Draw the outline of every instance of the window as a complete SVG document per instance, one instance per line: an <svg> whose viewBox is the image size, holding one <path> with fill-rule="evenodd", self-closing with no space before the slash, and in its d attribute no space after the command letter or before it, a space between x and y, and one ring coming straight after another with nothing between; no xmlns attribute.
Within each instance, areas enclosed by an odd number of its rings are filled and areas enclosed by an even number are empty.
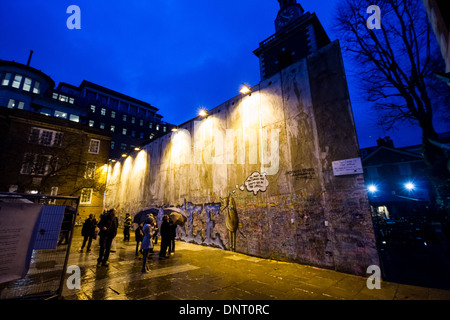
<svg viewBox="0 0 450 320"><path fill-rule="evenodd" d="M101 115L104 116L106 115L106 109L105 108L101 108Z"/></svg>
<svg viewBox="0 0 450 320"><path fill-rule="evenodd" d="M111 145L110 146L111 150L114 150L115 145L115 141L111 141Z"/></svg>
<svg viewBox="0 0 450 320"><path fill-rule="evenodd" d="M158 130L159 132L160 126L158 123L156 126L156 130Z"/></svg>
<svg viewBox="0 0 450 320"><path fill-rule="evenodd" d="M90 105L90 108L93 113L95 113L96 106L94 105Z"/></svg>
<svg viewBox="0 0 450 320"><path fill-rule="evenodd" d="M31 86L32 80L31 78L25 77L24 83L23 86L23 90L29 92L31 90Z"/></svg>
<svg viewBox="0 0 450 320"><path fill-rule="evenodd" d="M111 111L111 118L115 118L116 116L116 112L115 111Z"/></svg>
<svg viewBox="0 0 450 320"><path fill-rule="evenodd" d="M122 129L122 134L125 135L127 134L127 129L125 128Z"/></svg>
<svg viewBox="0 0 450 320"><path fill-rule="evenodd" d="M144 125L144 120L143 119L139 119L139 125L142 126Z"/></svg>
<svg viewBox="0 0 450 320"><path fill-rule="evenodd" d="M152 129L153 127L153 123L151 122L149 122L149 128Z"/></svg>
<svg viewBox="0 0 450 320"><path fill-rule="evenodd" d="M89 127L93 127L94 125L94 121L93 120L89 120Z"/></svg>
<svg viewBox="0 0 450 320"><path fill-rule="evenodd" d="M24 102L20 101L19 100L17 108L20 109L24 109Z"/></svg>
<svg viewBox="0 0 450 320"><path fill-rule="evenodd" d="M40 93L40 82L36 81L35 82L33 90L33 93L38 94Z"/></svg>
<svg viewBox="0 0 450 320"><path fill-rule="evenodd" d="M75 122L79 122L79 116L77 115L73 115L71 114L69 118L69 120Z"/></svg>
<svg viewBox="0 0 450 320"><path fill-rule="evenodd" d="M55 117L67 119L67 113L60 111L55 110L54 115Z"/></svg>
<svg viewBox="0 0 450 320"><path fill-rule="evenodd" d="M4 79L3 77L2 85L4 86L8 86L11 78L11 73L6 73Z"/></svg>
<svg viewBox="0 0 450 320"><path fill-rule="evenodd" d="M127 144L123 143L121 143L121 145L120 149L123 151L127 150Z"/></svg>
<svg viewBox="0 0 450 320"><path fill-rule="evenodd" d="M135 121L136 119L133 115L131 118L131 123L134 124L135 124Z"/></svg>
<svg viewBox="0 0 450 320"><path fill-rule="evenodd" d="M62 142L63 134L62 132L54 131L41 128L32 128L31 133L29 137L29 142L41 145L48 146L57 146L57 147L61 146Z"/></svg>
<svg viewBox="0 0 450 320"><path fill-rule="evenodd" d="M116 126L112 125L110 127L111 132L115 132L115 127Z"/></svg>
<svg viewBox="0 0 450 320"><path fill-rule="evenodd" d="M69 102L70 104L74 104L74 98L69 97Z"/></svg>
<svg viewBox="0 0 450 320"><path fill-rule="evenodd" d="M12 108L11 109L15 107L15 100L13 99L9 99L8 106L8 108Z"/></svg>
<svg viewBox="0 0 450 320"><path fill-rule="evenodd" d="M49 174L52 157L51 155L34 154L28 153L25 154L20 173L23 174L44 175Z"/></svg>
<svg viewBox="0 0 450 320"><path fill-rule="evenodd" d="M105 128L105 124L104 123L100 123L100 129L104 129Z"/></svg>
<svg viewBox="0 0 450 320"><path fill-rule="evenodd" d="M58 93L53 93L52 96L53 99L58 99Z"/></svg>
<svg viewBox="0 0 450 320"><path fill-rule="evenodd" d="M140 139L143 139L144 138L144 134L142 131L140 134Z"/></svg>
<svg viewBox="0 0 450 320"><path fill-rule="evenodd" d="M99 153L100 141L101 140L91 139L90 141L89 148L88 152L91 153L97 154Z"/></svg>
<svg viewBox="0 0 450 320"><path fill-rule="evenodd" d="M60 94L59 97L59 101L66 102L68 102L68 97L64 95Z"/></svg>
<svg viewBox="0 0 450 320"><path fill-rule="evenodd" d="M127 116L128 115L124 114L123 113L122 118L123 121L127 121Z"/></svg>
<svg viewBox="0 0 450 320"><path fill-rule="evenodd" d="M80 204L91 204L91 201L93 189L91 188L83 188L81 192L80 200Z"/></svg>
<svg viewBox="0 0 450 320"><path fill-rule="evenodd" d="M22 80L22 75L20 75L16 74L13 81L12 87L17 88L19 88Z"/></svg>
<svg viewBox="0 0 450 320"><path fill-rule="evenodd" d="M96 162L87 162L84 178L87 179L94 179L95 177L95 172L97 164Z"/></svg>
<svg viewBox="0 0 450 320"><path fill-rule="evenodd" d="M163 132L166 132L167 128L166 126L163 126Z"/></svg>
<svg viewBox="0 0 450 320"><path fill-rule="evenodd" d="M135 133L136 134L134 130L131 131L131 136L134 137L135 137Z"/></svg>

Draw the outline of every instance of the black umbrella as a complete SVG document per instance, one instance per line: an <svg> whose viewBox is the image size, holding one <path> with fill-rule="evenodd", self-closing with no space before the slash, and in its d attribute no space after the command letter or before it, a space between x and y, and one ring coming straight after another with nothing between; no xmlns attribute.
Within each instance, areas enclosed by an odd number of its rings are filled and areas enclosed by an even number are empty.
<svg viewBox="0 0 450 320"><path fill-rule="evenodd" d="M157 208L146 208L144 209L143 209L136 214L133 219L133 222L138 224L143 223L145 223L148 218L152 219L153 223L155 221L153 215L157 215L159 213L159 209Z"/></svg>

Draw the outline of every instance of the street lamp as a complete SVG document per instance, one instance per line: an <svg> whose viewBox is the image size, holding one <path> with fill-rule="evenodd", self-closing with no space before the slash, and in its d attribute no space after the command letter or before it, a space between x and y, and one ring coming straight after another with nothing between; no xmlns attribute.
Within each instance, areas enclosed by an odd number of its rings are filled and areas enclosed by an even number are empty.
<svg viewBox="0 0 450 320"><path fill-rule="evenodd" d="M198 115L202 117L207 117L208 115L208 114L206 110L202 108L202 110L201 108Z"/></svg>
<svg viewBox="0 0 450 320"><path fill-rule="evenodd" d="M250 93L251 91L251 89L249 85L243 83L241 89L240 88L240 93L245 94Z"/></svg>
<svg viewBox="0 0 450 320"><path fill-rule="evenodd" d="M411 191L415 189L415 187L414 183L410 182L406 182L408 183L405 183L404 187L409 191Z"/></svg>
<svg viewBox="0 0 450 320"><path fill-rule="evenodd" d="M368 186L368 190L370 193L374 193L378 191L378 188L374 185L373 184Z"/></svg>

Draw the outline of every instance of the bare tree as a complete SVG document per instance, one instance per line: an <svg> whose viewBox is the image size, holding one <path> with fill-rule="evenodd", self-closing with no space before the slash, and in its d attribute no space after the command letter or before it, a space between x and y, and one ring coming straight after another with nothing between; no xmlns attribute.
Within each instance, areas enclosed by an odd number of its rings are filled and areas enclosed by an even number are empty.
<svg viewBox="0 0 450 320"><path fill-rule="evenodd" d="M444 62L440 54L435 37L430 26L421 0L377 0L375 9L371 0L347 0L340 2L337 10L335 27L344 50L359 67L357 78L362 94L377 110L382 124L388 131L402 122L409 122L420 126L422 133L423 157L428 166L428 173L435 190L437 204L441 207L448 207L449 183L448 157L445 150L438 145L439 140L432 121L437 115L448 118L449 102L449 91L447 86L434 77L433 73L444 69ZM379 7L379 16L374 15Z"/></svg>

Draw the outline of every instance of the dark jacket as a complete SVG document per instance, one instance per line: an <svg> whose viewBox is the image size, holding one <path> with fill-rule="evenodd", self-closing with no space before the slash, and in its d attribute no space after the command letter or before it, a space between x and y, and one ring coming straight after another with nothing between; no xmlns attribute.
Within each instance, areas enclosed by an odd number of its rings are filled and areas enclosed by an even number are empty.
<svg viewBox="0 0 450 320"><path fill-rule="evenodd" d="M160 232L160 234L162 238L169 239L170 237L170 226L168 221L163 221L161 225Z"/></svg>
<svg viewBox="0 0 450 320"><path fill-rule="evenodd" d="M118 223L118 219L113 212L108 212L106 213L101 215L100 220L98 224L100 231L99 235L101 236L105 236L114 238L115 237L117 233ZM102 229L106 228L106 230Z"/></svg>
<svg viewBox="0 0 450 320"><path fill-rule="evenodd" d="M84 223L81 232L82 236L86 236L93 237L95 234L96 219L87 218Z"/></svg>

